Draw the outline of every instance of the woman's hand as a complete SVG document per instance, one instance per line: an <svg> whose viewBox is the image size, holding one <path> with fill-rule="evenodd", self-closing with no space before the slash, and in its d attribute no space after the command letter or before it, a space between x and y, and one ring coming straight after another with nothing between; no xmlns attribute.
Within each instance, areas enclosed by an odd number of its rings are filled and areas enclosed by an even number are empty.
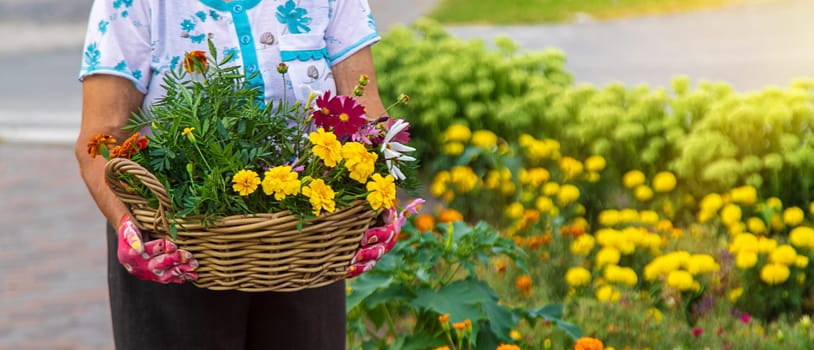
<svg viewBox="0 0 814 350"><path fill-rule="evenodd" d="M172 283L183 283L187 281L193 281L197 279L197 274L193 271L198 265L197 260L193 258L191 253L183 250L178 250L175 244L166 239L157 239L144 243L142 235L140 231L128 215L123 215L118 230L118 245L117 254L119 261L128 272L139 279L167 284Z"/></svg>

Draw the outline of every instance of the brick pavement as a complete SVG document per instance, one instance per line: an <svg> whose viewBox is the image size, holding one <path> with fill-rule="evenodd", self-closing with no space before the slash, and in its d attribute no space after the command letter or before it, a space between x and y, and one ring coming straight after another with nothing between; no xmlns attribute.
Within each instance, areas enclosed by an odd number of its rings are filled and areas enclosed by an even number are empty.
<svg viewBox="0 0 814 350"><path fill-rule="evenodd" d="M43 146L24 144L0 144L0 261L0 349L112 349L111 329L107 304L105 257L104 222L81 181L71 147L67 145Z"/></svg>

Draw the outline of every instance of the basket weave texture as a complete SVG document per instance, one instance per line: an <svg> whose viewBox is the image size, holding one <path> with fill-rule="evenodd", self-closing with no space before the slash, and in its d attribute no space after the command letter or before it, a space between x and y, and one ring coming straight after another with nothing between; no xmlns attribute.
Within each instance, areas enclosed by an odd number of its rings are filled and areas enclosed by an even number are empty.
<svg viewBox="0 0 814 350"><path fill-rule="evenodd" d="M123 158L112 158L106 165L107 183L117 197L123 201L136 225L153 236L171 239L181 249L191 252L201 265L196 270L199 278L193 283L199 287L214 290L236 290L250 292L274 291L279 292L289 292L324 286L345 278L349 262L359 248L359 244L366 230L375 221L377 213L360 201L355 202L350 206L331 213L326 213L301 224L298 218L286 212L227 216L206 225L194 217L169 219L167 215L172 209L166 190L156 177L136 162ZM144 197L129 192L119 178L124 173L133 175L154 193L159 203L158 208L151 208ZM177 225L176 239L171 237L170 225Z"/></svg>

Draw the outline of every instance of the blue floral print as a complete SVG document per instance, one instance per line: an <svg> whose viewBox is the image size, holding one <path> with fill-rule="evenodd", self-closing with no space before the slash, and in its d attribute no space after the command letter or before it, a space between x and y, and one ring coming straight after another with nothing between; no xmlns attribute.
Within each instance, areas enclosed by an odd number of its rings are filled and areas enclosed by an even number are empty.
<svg viewBox="0 0 814 350"><path fill-rule="evenodd" d="M312 20L310 17L307 17L307 10L297 7L297 4L293 0L289 0L283 5L278 6L276 16L277 20L282 24L287 25L289 32L295 34L311 32L309 26Z"/></svg>
<svg viewBox="0 0 814 350"><path fill-rule="evenodd" d="M181 27L183 31L189 32L195 29L195 23L188 19L186 19L181 23Z"/></svg>
<svg viewBox="0 0 814 350"><path fill-rule="evenodd" d="M85 51L84 55L84 59L85 63L88 67L88 70L92 70L96 69L100 62L100 56L101 54L97 47L97 43L94 42L88 45Z"/></svg>
<svg viewBox="0 0 814 350"><path fill-rule="evenodd" d="M209 14L212 19L216 21L220 19L220 15L215 11L214 10L210 10Z"/></svg>
<svg viewBox="0 0 814 350"><path fill-rule="evenodd" d="M106 34L108 26L110 23L110 22L103 20L101 20L98 25L98 29L100 33L105 34Z"/></svg>
<svg viewBox="0 0 814 350"><path fill-rule="evenodd" d="M200 22L205 22L207 18L207 14L203 11L199 11L195 13L195 16L197 17L202 21Z"/></svg>
<svg viewBox="0 0 814 350"><path fill-rule="evenodd" d="M194 43L198 44L202 43L205 38L206 38L206 34L202 33L201 34L195 35L190 36L190 40Z"/></svg>

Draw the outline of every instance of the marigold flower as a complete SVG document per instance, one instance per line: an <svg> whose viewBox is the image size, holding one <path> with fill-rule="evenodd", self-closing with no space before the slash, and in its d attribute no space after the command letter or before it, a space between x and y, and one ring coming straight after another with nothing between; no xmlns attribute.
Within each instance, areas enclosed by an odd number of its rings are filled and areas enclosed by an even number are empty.
<svg viewBox="0 0 814 350"><path fill-rule="evenodd" d="M567 270L565 276L565 280L569 286L574 287L580 287L588 284L591 280L591 273L586 269L582 267L572 267Z"/></svg>
<svg viewBox="0 0 814 350"><path fill-rule="evenodd" d="M772 263L764 265L760 272L760 277L762 281L770 285L775 285L780 284L788 280L790 273L790 269L785 264Z"/></svg>
<svg viewBox="0 0 814 350"><path fill-rule="evenodd" d="M508 218L515 219L519 218L522 216L525 209L522 204L523 203L515 202L507 206L505 210L505 214Z"/></svg>
<svg viewBox="0 0 814 350"><path fill-rule="evenodd" d="M693 254L687 262L687 271L692 275L696 275L706 273L714 272L720 270L719 264L715 262L714 258L710 255L706 254Z"/></svg>
<svg viewBox="0 0 814 350"><path fill-rule="evenodd" d="M782 264L787 266L791 265L795 263L797 259L797 255L796 251L792 246L783 244L779 246L772 251L769 255L769 261L775 263Z"/></svg>
<svg viewBox="0 0 814 350"><path fill-rule="evenodd" d="M348 142L342 146L341 153L345 166L350 172L349 177L361 183L365 183L375 169L375 163L378 158L378 154L368 151L362 143L352 142Z"/></svg>
<svg viewBox="0 0 814 350"><path fill-rule="evenodd" d="M580 192L579 188L570 184L566 184L561 186L559 191L557 195L557 201L560 206L564 206L574 202L580 197Z"/></svg>
<svg viewBox="0 0 814 350"><path fill-rule="evenodd" d="M274 195L275 200L284 200L289 195L294 195L300 193L301 185L297 172L292 171L292 166L279 166L270 169L265 172L262 186L264 193L268 195Z"/></svg>
<svg viewBox="0 0 814 350"><path fill-rule="evenodd" d="M676 186L677 180L674 174L668 171L664 171L658 173L654 176L652 185L654 190L657 192L664 193L672 191Z"/></svg>
<svg viewBox="0 0 814 350"><path fill-rule="evenodd" d="M709 194L703 197L699 205L702 212L711 213L716 213L723 205L723 198L719 194L713 193L714 194Z"/></svg>
<svg viewBox="0 0 814 350"><path fill-rule="evenodd" d="M469 128L463 125L459 124L453 124L448 127L444 133L442 137L445 142L468 142L471 136L471 132Z"/></svg>
<svg viewBox="0 0 814 350"><path fill-rule="evenodd" d="M452 324L452 327L457 331L463 331L466 329L467 325L466 323L462 321L463 322L456 322Z"/></svg>
<svg viewBox="0 0 814 350"><path fill-rule="evenodd" d="M570 245L570 250L572 254L580 256L586 256L590 254L594 247L595 243L595 238L588 234L583 234L576 238Z"/></svg>
<svg viewBox="0 0 814 350"><path fill-rule="evenodd" d="M749 206L755 204L757 201L757 189L753 186L740 186L729 191L732 202L741 204Z"/></svg>
<svg viewBox="0 0 814 350"><path fill-rule="evenodd" d="M649 187L646 185L639 185L634 188L634 197L637 200L641 202L645 202L649 201L653 198L654 194L653 190Z"/></svg>
<svg viewBox="0 0 814 350"><path fill-rule="evenodd" d="M446 313L448 314L439 315L438 318L440 324L443 325L448 323L450 316L450 314Z"/></svg>
<svg viewBox="0 0 814 350"><path fill-rule="evenodd" d="M414 220L414 224L417 230L422 233L432 231L435 227L435 220L433 216L429 214L421 214L416 216Z"/></svg>
<svg viewBox="0 0 814 350"><path fill-rule="evenodd" d="M536 199L535 204L535 208L541 212L542 213L548 213L554 208L554 204L552 199L548 197L541 196Z"/></svg>
<svg viewBox="0 0 814 350"><path fill-rule="evenodd" d="M493 149L497 144L498 139L496 134L491 131L487 130L476 130L472 135L471 140L471 144L477 147L488 150Z"/></svg>
<svg viewBox="0 0 814 350"><path fill-rule="evenodd" d="M794 228L793 228L789 234L789 240L791 244L799 248L814 248L814 228L807 226L799 226Z"/></svg>
<svg viewBox="0 0 814 350"><path fill-rule="evenodd" d="M201 74L205 72L207 68L207 60L206 53L201 50L194 50L185 54L183 64L184 68L187 73L191 73L196 72Z"/></svg>
<svg viewBox="0 0 814 350"><path fill-rule="evenodd" d="M606 167L606 162L605 158L599 155L594 155L589 157L584 161L585 169L592 172L598 172L602 170Z"/></svg>
<svg viewBox="0 0 814 350"><path fill-rule="evenodd" d="M327 167L335 167L338 162L342 160L341 149L342 151L342 145L337 139L336 135L331 132L326 132L324 128L318 128L318 130L309 134L309 139L313 145L313 153L323 161Z"/></svg>
<svg viewBox="0 0 814 350"><path fill-rule="evenodd" d="M516 345L510 344L501 344L495 349L498 350L520 350L520 347Z"/></svg>
<svg viewBox="0 0 814 350"><path fill-rule="evenodd" d="M743 288L736 288L732 290L731 290L728 295L729 300L734 303L735 302L741 297L744 291Z"/></svg>
<svg viewBox="0 0 814 350"><path fill-rule="evenodd" d="M801 224L805 218L805 213L801 208L797 207L788 207L783 212L783 222L787 225L793 227L797 226Z"/></svg>
<svg viewBox="0 0 814 350"><path fill-rule="evenodd" d="M548 182L543 185L542 193L546 196L553 196L557 195L560 191L560 186L558 183L552 182Z"/></svg>
<svg viewBox="0 0 814 350"><path fill-rule="evenodd" d="M531 292L532 280L530 276L525 274L518 277L515 281L515 285L519 292L524 296L529 296Z"/></svg>
<svg viewBox="0 0 814 350"><path fill-rule="evenodd" d="M599 214L598 220L601 225L607 227L611 227L619 224L620 220L619 210L609 209L605 209L607 210L602 210Z"/></svg>
<svg viewBox="0 0 814 350"><path fill-rule="evenodd" d="M758 260L758 256L756 252L750 251L741 251L735 255L735 264L737 268L744 269L748 269L756 265Z"/></svg>
<svg viewBox="0 0 814 350"><path fill-rule="evenodd" d="M335 201L334 203L335 193L332 188L321 179L315 179L301 189L303 195L309 198L309 201L312 207L313 214L317 216L324 210L327 212L335 212Z"/></svg>
<svg viewBox="0 0 814 350"><path fill-rule="evenodd" d="M597 300L605 302L615 302L617 301L622 297L618 290L609 285L605 285L598 288L596 292L596 296Z"/></svg>
<svg viewBox="0 0 814 350"><path fill-rule="evenodd" d="M684 291L696 289L698 285L689 272L681 270L675 270L668 273L666 281L667 285L680 291Z"/></svg>
<svg viewBox="0 0 814 350"><path fill-rule="evenodd" d="M247 196L255 191L261 182L259 175L255 172L251 170L245 170L245 169L237 172L232 178L233 186L232 186L234 191L239 193L242 196Z"/></svg>
<svg viewBox="0 0 814 350"><path fill-rule="evenodd" d="M521 333L518 331L514 329L511 329L509 333L510 338L511 338L516 341L520 340L522 337Z"/></svg>
<svg viewBox="0 0 814 350"><path fill-rule="evenodd" d="M613 265L618 264L621 258L621 253L618 249L611 247L604 247L598 251L595 259L595 263L598 268L602 266L609 265Z"/></svg>
<svg viewBox="0 0 814 350"><path fill-rule="evenodd" d="M445 208L439 213L438 218L439 223L450 223L464 220L463 219L463 215L458 211L454 209L450 208Z"/></svg>
<svg viewBox="0 0 814 350"><path fill-rule="evenodd" d="M767 233L767 228L766 224L763 219L756 217L750 217L747 221L747 228L750 232L758 235Z"/></svg>
<svg viewBox="0 0 814 350"><path fill-rule="evenodd" d="M603 350L603 343L599 339L588 337L583 337L578 339L575 345L574 350Z"/></svg>
<svg viewBox="0 0 814 350"><path fill-rule="evenodd" d="M740 222L742 213L741 209L738 205L732 204L728 204L722 209L720 215L722 223L727 226L730 226Z"/></svg>
<svg viewBox="0 0 814 350"><path fill-rule="evenodd" d="M579 161L571 157L563 157L559 162L559 167L563 174L563 178L566 180L575 178L583 173L584 168L583 164Z"/></svg>
<svg viewBox="0 0 814 350"><path fill-rule="evenodd" d="M611 282L620 283L630 286L635 286L638 282L638 276L635 271L631 268L627 267L621 267L617 265L610 265L605 268L604 278Z"/></svg>
<svg viewBox="0 0 814 350"><path fill-rule="evenodd" d="M101 153L101 147L109 148L110 145L116 145L117 141L113 136L105 133L101 133L91 137L87 145L87 151L90 156L94 158Z"/></svg>
<svg viewBox="0 0 814 350"><path fill-rule="evenodd" d="M396 189L393 175L388 175L384 177L377 173L370 177L371 181L368 182L366 186L369 193L367 196L367 200L370 204L373 210L383 209L389 209L395 207L396 193Z"/></svg>
<svg viewBox="0 0 814 350"><path fill-rule="evenodd" d="M465 148L465 147L462 143L458 142L450 142L443 145L443 154L452 156L456 156L460 155L464 152Z"/></svg>
<svg viewBox="0 0 814 350"><path fill-rule="evenodd" d="M623 185L627 188L631 189L644 184L646 179L644 173L638 170L631 170L623 175Z"/></svg>

